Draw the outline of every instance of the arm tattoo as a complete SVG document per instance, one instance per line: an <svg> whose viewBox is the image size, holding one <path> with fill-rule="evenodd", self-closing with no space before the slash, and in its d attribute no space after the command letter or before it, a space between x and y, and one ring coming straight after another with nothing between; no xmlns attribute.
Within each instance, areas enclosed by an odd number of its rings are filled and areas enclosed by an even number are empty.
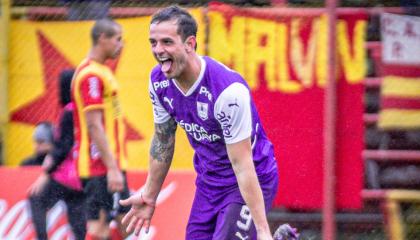
<svg viewBox="0 0 420 240"><path fill-rule="evenodd" d="M174 152L175 140L175 134L177 126L175 120L171 118L171 119L164 123L160 124L155 124L155 132L152 141L150 151L152 158L160 162L170 163L172 160Z"/></svg>

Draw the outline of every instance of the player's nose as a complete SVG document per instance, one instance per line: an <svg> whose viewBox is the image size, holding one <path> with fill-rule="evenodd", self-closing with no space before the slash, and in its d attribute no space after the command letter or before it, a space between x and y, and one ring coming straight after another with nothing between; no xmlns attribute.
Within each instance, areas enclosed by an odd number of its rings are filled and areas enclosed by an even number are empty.
<svg viewBox="0 0 420 240"><path fill-rule="evenodd" d="M161 43L157 42L153 48L153 52L158 56L160 56L164 53L164 49Z"/></svg>

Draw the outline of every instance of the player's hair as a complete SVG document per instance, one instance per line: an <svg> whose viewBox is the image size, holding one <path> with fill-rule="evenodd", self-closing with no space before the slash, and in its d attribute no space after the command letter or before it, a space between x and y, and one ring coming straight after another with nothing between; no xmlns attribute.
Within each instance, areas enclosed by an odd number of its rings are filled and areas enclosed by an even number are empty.
<svg viewBox="0 0 420 240"><path fill-rule="evenodd" d="M51 123L47 121L41 121L43 122L39 122L36 127L33 134L33 139L36 141L40 141L48 143L52 143L53 141L53 133L54 131L52 123Z"/></svg>
<svg viewBox="0 0 420 240"><path fill-rule="evenodd" d="M71 87L71 83L75 70L71 69L66 69L61 72L59 76L59 90L60 102L63 107L71 101L71 90L70 92Z"/></svg>
<svg viewBox="0 0 420 240"><path fill-rule="evenodd" d="M119 27L120 25L112 19L106 18L105 19L101 19L96 21L91 31L91 37L93 45L97 45L100 35L104 33L107 38L114 36L116 34L115 27Z"/></svg>
<svg viewBox="0 0 420 240"><path fill-rule="evenodd" d="M151 24L174 20L176 18L178 26L177 32L181 37L184 42L190 35L196 37L197 33L197 24L194 18L184 9L176 5L171 6L163 9L154 14L151 20Z"/></svg>

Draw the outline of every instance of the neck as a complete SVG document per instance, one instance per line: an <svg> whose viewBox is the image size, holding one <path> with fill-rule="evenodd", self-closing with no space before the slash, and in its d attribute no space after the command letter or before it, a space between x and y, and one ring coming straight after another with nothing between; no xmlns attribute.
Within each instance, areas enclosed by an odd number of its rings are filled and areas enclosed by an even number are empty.
<svg viewBox="0 0 420 240"><path fill-rule="evenodd" d="M175 80L184 93L188 92L188 91L194 84L197 81L200 74L201 68L201 61L199 56L195 54L194 55L189 61L188 61L184 71L178 78L175 78Z"/></svg>
<svg viewBox="0 0 420 240"><path fill-rule="evenodd" d="M94 46L91 50L88 55L88 58L94 61L99 63L104 64L107 59L106 57L100 49L96 46Z"/></svg>

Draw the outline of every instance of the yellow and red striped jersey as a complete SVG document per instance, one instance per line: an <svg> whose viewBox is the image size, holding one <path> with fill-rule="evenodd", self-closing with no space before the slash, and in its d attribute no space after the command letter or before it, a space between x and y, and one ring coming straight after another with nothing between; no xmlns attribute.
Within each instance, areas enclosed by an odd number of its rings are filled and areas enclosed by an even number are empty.
<svg viewBox="0 0 420 240"><path fill-rule="evenodd" d="M89 136L85 114L89 110L99 109L103 111L103 125L111 151L118 162L120 169L125 171L127 164L125 145L125 131L118 94L118 84L111 70L108 66L99 63L89 59L85 59L78 67L73 77L71 91L73 101L75 105L74 118L74 127L75 141L73 149L73 155L77 160L77 169L81 178L87 178L93 176L99 176L106 175L107 170L101 159L98 149Z"/></svg>

